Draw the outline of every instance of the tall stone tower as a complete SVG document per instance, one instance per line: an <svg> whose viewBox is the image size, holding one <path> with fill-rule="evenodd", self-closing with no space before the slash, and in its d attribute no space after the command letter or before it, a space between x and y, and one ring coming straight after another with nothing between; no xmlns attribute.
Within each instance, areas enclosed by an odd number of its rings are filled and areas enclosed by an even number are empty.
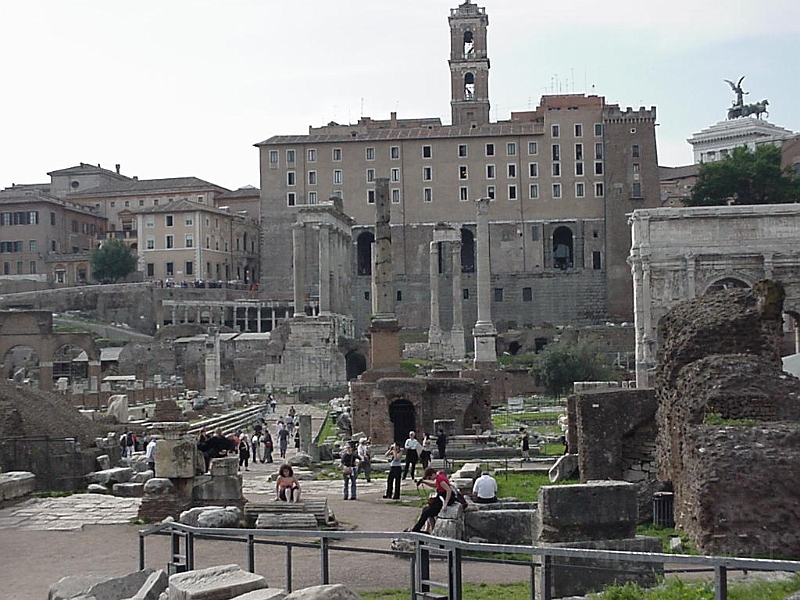
<svg viewBox="0 0 800 600"><path fill-rule="evenodd" d="M449 21L451 33L451 56L449 62L451 74L451 97L452 125L480 125L489 123L489 115L490 107L488 91L488 78L490 65L487 53L487 37L488 17L483 7L479 7L467 0L457 8L451 10Z"/></svg>

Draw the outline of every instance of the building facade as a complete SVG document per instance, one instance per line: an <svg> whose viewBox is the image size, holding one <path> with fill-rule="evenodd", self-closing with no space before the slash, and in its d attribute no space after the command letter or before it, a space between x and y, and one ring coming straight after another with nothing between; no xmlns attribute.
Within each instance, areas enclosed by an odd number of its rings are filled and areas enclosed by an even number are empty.
<svg viewBox="0 0 800 600"><path fill-rule="evenodd" d="M374 238L376 178L385 176L390 182L392 241L398 319L406 327L424 329L429 326L429 248L437 224L446 223L460 231L464 324L468 332L477 317L475 270L476 199L489 197L492 309L499 330L544 322L585 324L612 318L628 320L632 317L631 273L626 261L630 243L626 215L636 208L659 206L659 183L655 137L656 108L622 109L600 97L579 94L544 96L537 110L512 114L507 121L489 122L487 16L484 9L467 1L449 13L452 125L443 125L439 118L399 119L395 113L383 121L363 117L354 125L331 124L309 130L308 135L276 135L260 143L262 236L271 242L262 251L262 286L273 297L292 296L291 228L301 207L339 196L346 214L354 219L352 310L359 330L365 329L370 311L371 244ZM443 287L447 286L451 261L439 256ZM317 294L313 272L306 274L308 298ZM453 314L443 307L441 325L448 329Z"/></svg>

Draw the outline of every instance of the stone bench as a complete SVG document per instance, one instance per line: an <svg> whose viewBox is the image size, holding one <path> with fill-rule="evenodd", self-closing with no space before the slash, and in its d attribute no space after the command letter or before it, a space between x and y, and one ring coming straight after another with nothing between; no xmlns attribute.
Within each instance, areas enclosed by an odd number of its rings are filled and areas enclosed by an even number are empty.
<svg viewBox="0 0 800 600"><path fill-rule="evenodd" d="M312 514L308 513L259 513L255 523L255 529L317 529L318 525L316 517Z"/></svg>
<svg viewBox="0 0 800 600"><path fill-rule="evenodd" d="M249 501L244 508L245 518L248 526L252 526L262 514L293 514L304 513L313 516L319 526L327 527L335 524L328 511L327 497L304 497L301 502L293 503L275 500L263 501Z"/></svg>

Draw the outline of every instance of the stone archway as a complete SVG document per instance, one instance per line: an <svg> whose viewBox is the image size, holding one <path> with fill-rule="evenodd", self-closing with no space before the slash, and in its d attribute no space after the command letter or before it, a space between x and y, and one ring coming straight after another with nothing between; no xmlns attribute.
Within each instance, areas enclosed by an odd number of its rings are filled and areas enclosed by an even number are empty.
<svg viewBox="0 0 800 600"><path fill-rule="evenodd" d="M389 407L389 418L393 425L393 434L394 442L402 445L408 437L408 432L416 430L416 410L414 406L410 401L403 398L392 401Z"/></svg>

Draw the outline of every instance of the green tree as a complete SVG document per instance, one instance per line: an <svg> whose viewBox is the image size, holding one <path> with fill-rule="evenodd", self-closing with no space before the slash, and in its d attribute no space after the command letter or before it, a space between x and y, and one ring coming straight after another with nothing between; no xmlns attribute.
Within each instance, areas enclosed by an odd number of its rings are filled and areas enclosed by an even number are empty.
<svg viewBox="0 0 800 600"><path fill-rule="evenodd" d="M685 201L688 206L702 206L787 203L800 201L800 181L781 171L781 149L770 144L759 145L754 152L745 147L735 147L728 156L721 160L704 164L700 167L698 180L693 189L691 197Z"/></svg>
<svg viewBox="0 0 800 600"><path fill-rule="evenodd" d="M530 373L545 387L547 393L559 398L569 391L575 381L591 381L608 380L611 374L611 370L602 355L598 353L592 342L584 340L571 345L560 343L550 344L538 355Z"/></svg>
<svg viewBox="0 0 800 600"><path fill-rule="evenodd" d="M93 251L91 257L92 276L96 280L102 282L117 282L136 270L137 260L135 255L127 245L120 240L112 239L103 243L101 247Z"/></svg>

